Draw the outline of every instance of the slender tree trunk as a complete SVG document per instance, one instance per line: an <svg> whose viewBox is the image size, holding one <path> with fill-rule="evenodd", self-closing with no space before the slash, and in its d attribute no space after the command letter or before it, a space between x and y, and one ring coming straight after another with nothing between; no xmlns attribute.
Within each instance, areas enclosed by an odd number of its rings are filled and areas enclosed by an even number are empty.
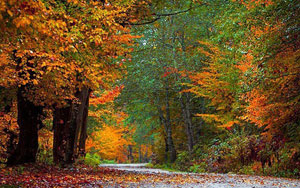
<svg viewBox="0 0 300 188"><path fill-rule="evenodd" d="M14 165L26 163L35 162L36 160L36 156L38 148L38 129L42 126L43 108L35 105L31 102L27 100L23 95L26 90L26 86L22 86L18 89L17 98L18 110L18 114L17 121L20 129L19 140L16 150L9 156L7 163L9 165Z"/></svg>
<svg viewBox="0 0 300 188"><path fill-rule="evenodd" d="M195 143L200 142L201 142L200 137L201 139L201 135L204 133L201 132L202 128L202 127L204 124L204 122L202 118L199 118L199 124L198 122L197 126L193 127L195 128L194 131L195 134L193 135L195 136L194 139ZM200 112L201 114L205 113L205 100L204 98L200 98Z"/></svg>
<svg viewBox="0 0 300 188"><path fill-rule="evenodd" d="M183 95L179 97L180 102L185 126L186 127L186 131L188 142L188 151L191 153L193 149L194 143L193 128L191 115L190 111L189 96L187 93L184 93ZM186 100L184 102L184 95Z"/></svg>
<svg viewBox="0 0 300 188"><path fill-rule="evenodd" d="M164 136L165 148L165 152L164 159L166 163L168 160L168 155L169 151L167 139L167 127L166 127L164 118L163 113L160 107L159 108L159 117L161 125L164 126L165 130L165 132L163 136Z"/></svg>
<svg viewBox="0 0 300 188"><path fill-rule="evenodd" d="M142 160L142 155L141 146L139 144L139 152L138 150L139 154L139 161L141 164Z"/></svg>
<svg viewBox="0 0 300 188"><path fill-rule="evenodd" d="M190 108L189 94L187 94L186 109L187 117L188 127L189 143L191 150L192 152L194 144L195 143L194 141L194 137L193 126L191 113Z"/></svg>
<svg viewBox="0 0 300 188"><path fill-rule="evenodd" d="M165 140L166 145L165 150L166 154L165 159L167 161L174 162L176 159L176 152L172 136L172 130L170 117L170 113L169 96L169 89L167 85L166 87L166 95L165 99L166 111L166 116L164 116L163 110L162 110L159 98L158 99L158 110L160 122L164 125L166 137Z"/></svg>
<svg viewBox="0 0 300 188"><path fill-rule="evenodd" d="M167 136L168 128L166 124L165 118L163 112L160 105L159 107L158 105L159 118L161 126L163 126L165 129L163 136L164 138L165 146L165 150L164 161L166 162L170 161L168 160L169 158L168 156L169 152L169 148L168 143L167 139L168 140Z"/></svg>
<svg viewBox="0 0 300 188"><path fill-rule="evenodd" d="M79 155L81 156L85 156L85 146L87 135L87 122L88 118L89 102L90 90L86 88L85 95L83 96L85 99L85 101L83 113L83 117L82 128L80 133L79 146Z"/></svg>
<svg viewBox="0 0 300 188"><path fill-rule="evenodd" d="M149 162L148 155L148 146L146 146L146 149L144 157L144 162Z"/></svg>
<svg viewBox="0 0 300 188"><path fill-rule="evenodd" d="M128 159L131 163L135 162L133 160L132 149L132 145L128 145Z"/></svg>
<svg viewBox="0 0 300 188"><path fill-rule="evenodd" d="M170 162L175 162L176 158L176 152L173 141L172 134L172 129L170 116L170 112L169 97L169 88L167 84L166 83L166 88L165 86L166 92L165 102L166 104L166 113L165 124L167 128L167 141L169 150L170 158Z"/></svg>

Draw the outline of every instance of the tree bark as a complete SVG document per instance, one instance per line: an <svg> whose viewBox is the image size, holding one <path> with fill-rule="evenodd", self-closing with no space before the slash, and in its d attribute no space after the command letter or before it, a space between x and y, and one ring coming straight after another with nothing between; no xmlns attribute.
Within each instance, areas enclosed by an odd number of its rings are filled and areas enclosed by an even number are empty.
<svg viewBox="0 0 300 188"><path fill-rule="evenodd" d="M26 86L22 86L18 88L17 96L18 114L17 121L20 129L19 140L16 150L9 156L7 163L9 165L14 165L26 163L35 162L36 160L36 156L38 148L38 133L39 127L42 127L43 107L34 105L34 104L26 99L23 95L26 91Z"/></svg>
<svg viewBox="0 0 300 188"><path fill-rule="evenodd" d="M140 144L138 148L140 149L138 150L139 156L139 163L143 162L142 161L142 155L141 146Z"/></svg>
<svg viewBox="0 0 300 188"><path fill-rule="evenodd" d="M163 113L160 107L158 107L159 114L159 118L161 126L164 126L165 130L165 132L163 136L164 136L165 148L165 152L164 159L166 163L168 160L168 155L169 151L167 139L167 128L165 124L165 120L163 114Z"/></svg>
<svg viewBox="0 0 300 188"><path fill-rule="evenodd" d="M79 155L84 155L85 151L85 145L87 125L88 108L89 100L89 89L84 87L82 90L77 92L75 96L77 97L78 101L70 101L68 107L61 108L59 109L55 109L53 122L54 130L54 143L53 148L54 162L62 164L72 164Z"/></svg>
<svg viewBox="0 0 300 188"><path fill-rule="evenodd" d="M67 144L69 136L70 129L72 105L70 101L69 103L70 106L69 106L62 108L57 108L54 110L53 121L54 136L53 147L53 153L54 163L58 164L59 163L64 163L65 159L65 153L67 149Z"/></svg>
<svg viewBox="0 0 300 188"><path fill-rule="evenodd" d="M172 135L172 131L170 115L170 111L169 96L169 87L167 83L166 84L165 90L166 94L165 100L166 108L166 113L165 124L167 128L167 140L169 151L170 157L170 161L171 163L175 162L176 158L176 152L175 147L173 141Z"/></svg>
<svg viewBox="0 0 300 188"><path fill-rule="evenodd" d="M85 95L83 96L85 99L85 101L83 113L83 117L82 128L80 133L79 146L79 152L78 150L79 155L84 157L86 152L85 149L85 145L87 137L87 124L88 118L89 102L89 98L91 90L90 90L86 88Z"/></svg>
<svg viewBox="0 0 300 188"><path fill-rule="evenodd" d="M186 128L186 132L188 141L187 146L188 144L188 151L191 153L193 149L194 143L193 129L191 113L190 112L189 95L187 93L183 93L183 95L179 97L181 108L185 126ZM184 95L186 100L184 102Z"/></svg>
<svg viewBox="0 0 300 188"><path fill-rule="evenodd" d="M166 83L165 90L165 95L166 93L165 100L166 109L165 114L166 114L164 117L163 109L162 111L161 106L159 98L158 99L158 109L160 121L163 123L165 129L166 135L166 152L168 152L167 162L168 160L172 163L175 162L176 158L176 152L172 136L172 129L170 113L169 94L169 87Z"/></svg>
<svg viewBox="0 0 300 188"><path fill-rule="evenodd" d="M131 163L135 162L134 161L132 151L132 145L128 145L128 159L130 162Z"/></svg>

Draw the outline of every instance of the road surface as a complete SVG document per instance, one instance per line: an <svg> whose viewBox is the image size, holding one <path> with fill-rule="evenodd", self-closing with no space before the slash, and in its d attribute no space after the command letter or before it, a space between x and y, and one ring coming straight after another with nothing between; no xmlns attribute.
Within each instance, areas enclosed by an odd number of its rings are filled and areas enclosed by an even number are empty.
<svg viewBox="0 0 300 188"><path fill-rule="evenodd" d="M149 188L153 187L164 188L176 187L183 188L231 188L266 188L289 187L300 188L300 180L283 178L266 177L245 175L223 174L203 173L199 174L195 173L170 172L165 170L157 169L151 169L146 167L146 164L103 164L99 167L104 168L121 171L128 178L125 178L127 182L111 182L103 186L106 187L130 187Z"/></svg>

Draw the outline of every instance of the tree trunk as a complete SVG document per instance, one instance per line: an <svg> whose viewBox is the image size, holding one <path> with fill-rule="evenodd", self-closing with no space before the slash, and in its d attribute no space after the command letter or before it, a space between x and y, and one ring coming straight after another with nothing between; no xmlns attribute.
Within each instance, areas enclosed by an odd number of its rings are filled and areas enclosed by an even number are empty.
<svg viewBox="0 0 300 188"><path fill-rule="evenodd" d="M148 162L147 163L149 162L148 155L148 146L146 144L146 149L144 157L144 162Z"/></svg>
<svg viewBox="0 0 300 188"><path fill-rule="evenodd" d="M139 145L139 151L138 149L139 157L139 163L143 162L142 161L142 156L141 145Z"/></svg>
<svg viewBox="0 0 300 188"><path fill-rule="evenodd" d="M70 101L69 103L70 106L69 106L62 108L56 108L54 112L53 119L54 138L53 145L53 153L54 163L58 164L59 163L64 163L65 159L65 155L67 148L67 144L69 136L70 129L72 105Z"/></svg>
<svg viewBox="0 0 300 188"><path fill-rule="evenodd" d="M77 127L75 122L77 107L71 100L68 107L60 108L55 109L53 121L54 131L53 153L55 163L64 165L73 163L75 159L74 152L74 147L76 131Z"/></svg>
<svg viewBox="0 0 300 188"><path fill-rule="evenodd" d="M83 156L84 157L86 152L85 149L85 145L87 137L87 124L88 118L89 102L89 98L91 90L90 90L86 88L86 90L83 97L85 100L83 114L82 128L80 133L79 146L79 156Z"/></svg>
<svg viewBox="0 0 300 188"><path fill-rule="evenodd" d="M67 164L71 164L75 162L76 156L76 150L75 144L77 144L78 127L77 120L78 120L79 104L77 103L73 103L72 106L74 108L71 108L71 118L67 140L66 151L65 150L64 163Z"/></svg>
<svg viewBox="0 0 300 188"><path fill-rule="evenodd" d="M168 152L167 162L169 160L171 161L169 162L174 162L176 159L176 152L172 136L172 129L170 115L169 95L169 88L166 83L165 91L166 93L165 101L166 109L166 116L164 116L163 111L162 111L160 102L158 99L158 109L160 121L164 124L164 126L166 134L166 152Z"/></svg>
<svg viewBox="0 0 300 188"><path fill-rule="evenodd" d="M165 120L163 114L163 113L160 107L158 107L159 114L159 118L161 126L164 126L165 130L165 134L162 136L164 136L165 148L165 152L164 159L166 163L168 160L168 155L169 151L167 139L167 128L165 124Z"/></svg>
<svg viewBox="0 0 300 188"><path fill-rule="evenodd" d="M169 87L167 83L166 84L166 88L165 86L166 91L166 95L165 99L166 105L166 115L165 122L167 129L167 140L169 151L170 157L170 161L171 163L175 162L176 158L176 152L173 141L172 135L172 131L170 115L169 95Z"/></svg>
<svg viewBox="0 0 300 188"><path fill-rule="evenodd" d="M134 161L132 151L132 145L128 145L128 159L130 162L131 163L135 162Z"/></svg>
<svg viewBox="0 0 300 188"><path fill-rule="evenodd" d="M194 138L193 129L192 118L190 110L190 94L188 93L183 93L181 97L180 95L180 102L182 110L182 112L186 129L187 136L188 142L188 150L191 155L195 141ZM185 60L186 58L186 49L185 34L184 30L185 29L181 30L181 34L179 37L179 41L182 47L183 55L184 58L183 61L184 66L186 67L188 66ZM174 32L174 37L176 36ZM175 50L174 53L176 52ZM175 54L174 57L175 59ZM179 77L178 79L180 79ZM185 102L184 100L185 98Z"/></svg>
<svg viewBox="0 0 300 188"><path fill-rule="evenodd" d="M18 114L17 121L19 126L20 132L19 137L19 141L16 150L9 157L7 163L9 165L14 165L26 163L35 162L36 160L36 156L38 148L38 129L42 126L43 108L35 105L31 102L27 100L23 95L26 91L26 86L22 86L18 89L17 96Z"/></svg>
<svg viewBox="0 0 300 188"><path fill-rule="evenodd" d="M179 98L181 106L182 112L183 117L185 126L186 127L186 131L188 142L188 151L191 153L193 149L194 143L193 128L191 116L189 104L189 95L184 93L182 97L181 95ZM185 102L183 96L185 96L186 101Z"/></svg>
<svg viewBox="0 0 300 188"><path fill-rule="evenodd" d="M87 125L88 108L89 100L89 88L84 88L76 93L76 97L78 98L78 102L70 101L68 107L57 109L55 109L53 122L54 128L54 143L53 148L54 162L64 164L72 164L79 155L84 155L85 151L85 145Z"/></svg>
<svg viewBox="0 0 300 188"><path fill-rule="evenodd" d="M194 143L203 142L200 140L203 133L201 131L204 124L204 122L202 118L199 118L199 124L198 122L197 126L194 127ZM200 112L201 114L205 113L205 100L204 98L200 98L200 106L197 108L200 108Z"/></svg>

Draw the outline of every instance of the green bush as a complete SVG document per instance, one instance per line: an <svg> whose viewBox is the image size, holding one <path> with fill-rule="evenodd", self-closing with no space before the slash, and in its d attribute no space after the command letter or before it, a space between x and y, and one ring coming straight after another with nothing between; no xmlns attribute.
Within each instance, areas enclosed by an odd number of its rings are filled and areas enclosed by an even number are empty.
<svg viewBox="0 0 300 188"><path fill-rule="evenodd" d="M186 151L182 152L177 155L177 158L175 164L175 168L179 170L186 171L187 171L190 165L191 158L190 154Z"/></svg>
<svg viewBox="0 0 300 188"><path fill-rule="evenodd" d="M252 167L253 167L252 163L251 165L245 166L241 166L241 167L238 172L238 174L242 174L253 175L255 174L255 172Z"/></svg>
<svg viewBox="0 0 300 188"><path fill-rule="evenodd" d="M52 150L39 149L39 150L37 154L37 162L49 165L52 165L53 163L53 154Z"/></svg>
<svg viewBox="0 0 300 188"><path fill-rule="evenodd" d="M101 161L101 164L116 164L115 160L105 160L105 159Z"/></svg>
<svg viewBox="0 0 300 188"><path fill-rule="evenodd" d="M202 142L195 145L192 155L187 151L183 151L178 154L175 164L175 168L182 171L197 172L197 173L208 172L225 173L252 174L295 178L300 177L300 143L298 143L280 136L273 135L271 140L259 134L234 133L220 138L211 139L210 142Z"/></svg>
<svg viewBox="0 0 300 188"><path fill-rule="evenodd" d="M164 164L159 164L153 165L154 168L163 169L163 170L172 171L178 171L180 170L176 167L176 163L172 164L173 163L162 163Z"/></svg>
<svg viewBox="0 0 300 188"><path fill-rule="evenodd" d="M95 154L87 153L85 157L84 162L86 165L93 166L97 166L101 163L101 159L99 155L97 154Z"/></svg>
<svg viewBox="0 0 300 188"><path fill-rule="evenodd" d="M205 162L203 162L199 164L195 164L191 166L190 165L189 172L200 173L205 173L206 171L207 166Z"/></svg>

